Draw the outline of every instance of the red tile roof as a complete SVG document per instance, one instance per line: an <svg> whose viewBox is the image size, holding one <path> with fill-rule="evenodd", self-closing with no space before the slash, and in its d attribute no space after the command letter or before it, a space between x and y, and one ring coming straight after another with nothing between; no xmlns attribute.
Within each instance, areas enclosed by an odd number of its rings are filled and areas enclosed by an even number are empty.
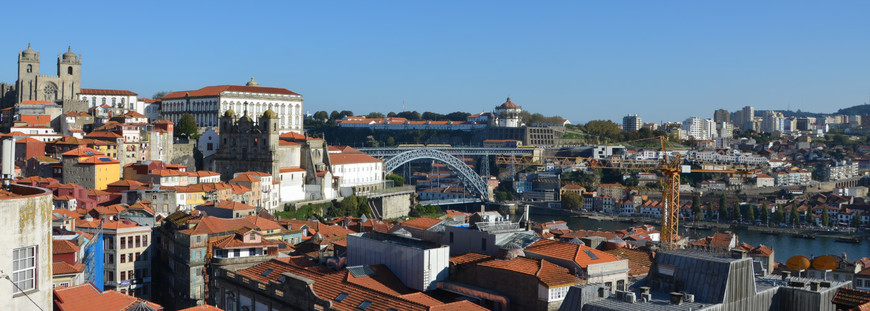
<svg viewBox="0 0 870 311"><path fill-rule="evenodd" d="M78 252L80 248L76 244L71 242L67 240L52 240L52 254L56 255L59 254L65 254L74 253Z"/></svg>
<svg viewBox="0 0 870 311"><path fill-rule="evenodd" d="M214 306L208 305L199 305L201 306L197 306L179 310L180 311L223 311L223 309L218 308Z"/></svg>
<svg viewBox="0 0 870 311"><path fill-rule="evenodd" d="M502 270L506 270L537 277L539 281L548 287L559 287L571 285L579 283L579 279L567 269L554 264L546 260L518 257L511 260L500 260L496 259L476 264L479 266Z"/></svg>
<svg viewBox="0 0 870 311"><path fill-rule="evenodd" d="M158 310L163 310L162 306L151 302L112 290L108 290L101 292L91 283L88 283L70 287L59 287L54 289L53 292L55 310L68 311L88 311L95 310L94 307L99 305L99 310L127 310L137 304L142 303Z"/></svg>
<svg viewBox="0 0 870 311"><path fill-rule="evenodd" d="M50 101L29 100L28 100L25 100L21 102L21 105L37 105L54 104L54 102Z"/></svg>
<svg viewBox="0 0 870 311"><path fill-rule="evenodd" d="M79 94L90 95L104 95L127 96L137 96L137 94L133 92L126 90L121 90L99 89L90 89L82 88Z"/></svg>
<svg viewBox="0 0 870 311"><path fill-rule="evenodd" d="M350 164L359 163L378 163L382 161L378 159L363 153L330 153L329 156L330 163L334 165Z"/></svg>
<svg viewBox="0 0 870 311"><path fill-rule="evenodd" d="M434 218L426 217L420 217L418 218L412 219L401 223L402 227L403 226L414 228L422 230L426 230L440 223L442 220Z"/></svg>
<svg viewBox="0 0 870 311"><path fill-rule="evenodd" d="M218 202L213 206L216 208L230 210L251 210L256 208L254 207L243 203L231 201L227 201L223 200Z"/></svg>
<svg viewBox="0 0 870 311"><path fill-rule="evenodd" d="M283 88L270 87L250 86L226 85L221 85L219 86L208 86L197 90L173 92L165 95L162 100L185 98L186 96L195 97L204 97L217 96L226 91L235 92L246 92L253 93L272 94L295 95L299 95L299 94Z"/></svg>
<svg viewBox="0 0 870 311"><path fill-rule="evenodd" d="M582 268L586 268L591 264L611 262L620 260L616 256L587 246L545 239L541 239L526 248L523 252L538 254L547 257L558 258L564 260L576 262ZM588 253L592 253L597 258L592 258Z"/></svg>
<svg viewBox="0 0 870 311"><path fill-rule="evenodd" d="M73 274L83 272L85 268L85 265L80 263L74 265L61 261L53 263L52 275Z"/></svg>

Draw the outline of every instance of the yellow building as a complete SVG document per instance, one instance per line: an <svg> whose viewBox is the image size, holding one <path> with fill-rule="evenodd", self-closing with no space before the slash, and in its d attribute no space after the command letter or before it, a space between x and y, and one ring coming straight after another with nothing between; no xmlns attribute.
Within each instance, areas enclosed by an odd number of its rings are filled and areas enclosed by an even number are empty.
<svg viewBox="0 0 870 311"><path fill-rule="evenodd" d="M89 189L105 190L110 183L120 180L121 174L121 169L120 162L110 157L99 151L89 148L80 148L82 147L62 153L63 177L64 183L74 183Z"/></svg>

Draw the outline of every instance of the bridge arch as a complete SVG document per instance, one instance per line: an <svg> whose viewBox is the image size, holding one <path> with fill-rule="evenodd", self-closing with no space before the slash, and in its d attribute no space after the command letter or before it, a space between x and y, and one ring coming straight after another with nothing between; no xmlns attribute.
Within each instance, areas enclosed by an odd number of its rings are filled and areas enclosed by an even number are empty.
<svg viewBox="0 0 870 311"><path fill-rule="evenodd" d="M458 158L445 152L433 149L426 148L424 149L414 149L402 152L384 161L384 169L387 174L398 168L402 165L415 160L424 159L434 159L446 164L450 170L456 173L463 184L470 193L480 196L485 201L489 201L489 194L487 184L483 178L478 175L475 171Z"/></svg>

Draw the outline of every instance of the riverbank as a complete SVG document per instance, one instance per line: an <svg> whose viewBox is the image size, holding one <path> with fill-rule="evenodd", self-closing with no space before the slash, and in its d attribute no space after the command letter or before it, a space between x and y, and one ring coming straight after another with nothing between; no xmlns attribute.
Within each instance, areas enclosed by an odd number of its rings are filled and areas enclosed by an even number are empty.
<svg viewBox="0 0 870 311"><path fill-rule="evenodd" d="M704 221L681 221L681 230L714 231L742 230L758 232L763 234L778 235L782 234L806 237L824 237L838 239L858 239L861 241L870 239L869 235L855 231L848 232L840 231L830 231L805 228L774 227L743 224L735 224ZM662 220L645 217L628 217L613 215L608 215L586 212L574 212L568 214L574 217L598 221L611 221L632 224L630 223L643 224L653 224L660 227Z"/></svg>

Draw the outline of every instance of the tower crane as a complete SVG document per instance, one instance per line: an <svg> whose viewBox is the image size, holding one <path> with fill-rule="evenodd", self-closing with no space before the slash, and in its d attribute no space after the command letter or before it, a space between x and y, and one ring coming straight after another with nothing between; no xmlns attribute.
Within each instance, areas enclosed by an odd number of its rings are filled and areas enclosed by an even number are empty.
<svg viewBox="0 0 870 311"><path fill-rule="evenodd" d="M541 160L559 161L559 163L573 165L582 163L591 168L620 169L648 171L658 170L662 175L661 183L662 187L661 236L661 247L667 250L677 248L680 208L680 180L682 174L701 173L752 174L750 170L714 170L692 169L690 165L683 165L683 160L680 154L669 155L666 137L659 136L661 151L661 161L653 161L617 159L596 159L584 157L540 157ZM529 156L504 155L495 157L497 164L516 165L525 166L540 165Z"/></svg>

